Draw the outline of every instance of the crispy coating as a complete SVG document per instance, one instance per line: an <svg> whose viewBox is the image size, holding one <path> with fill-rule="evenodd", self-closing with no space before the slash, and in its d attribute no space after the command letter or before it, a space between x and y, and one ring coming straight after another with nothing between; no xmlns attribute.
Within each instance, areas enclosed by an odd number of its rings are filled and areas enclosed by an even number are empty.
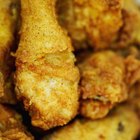
<svg viewBox="0 0 140 140"><path fill-rule="evenodd" d="M92 55L88 58L82 63L79 66L81 74L81 81L80 85L81 93L81 97L80 114L85 117L93 119L97 119L105 117L113 107L117 103L119 103L127 99L128 95L127 88L127 86L125 82L125 66L124 59L120 56L111 51L101 51L103 52L98 52Z"/></svg>
<svg viewBox="0 0 140 140"><path fill-rule="evenodd" d="M137 136L139 132L139 121L137 116L135 112L128 107L118 107L117 109L113 111L110 115L103 119L95 121L83 119L78 119L73 122L70 124L62 128L61 128L50 135L49 135L42 140L65 140L67 137L67 140L134 140Z"/></svg>
<svg viewBox="0 0 140 140"><path fill-rule="evenodd" d="M81 82L82 98L85 99L89 98L94 99L100 100L105 102L108 101L112 102L112 103L116 102L120 102L127 98L127 93L126 86L124 82L125 68L124 62L122 57L118 55L111 51L101 51L103 52L98 52L94 54L89 58L82 63L79 67L81 71Z"/></svg>
<svg viewBox="0 0 140 140"><path fill-rule="evenodd" d="M32 124L45 130L49 129L53 127L63 125L70 121L77 113L78 105L78 96L79 98L78 88L79 74L78 69L74 66L75 58L72 52L72 48L70 40L65 33L61 28L58 23L56 19L55 10L55 0L40 0L21 0L21 7L22 25L20 33L20 40L19 47L16 53L16 66L17 70L15 76L16 90L18 99L23 100L24 106L29 112L32 120Z"/></svg>
<svg viewBox="0 0 140 140"><path fill-rule="evenodd" d="M7 107L5 107L2 105L0 105L0 113L1 111L0 120L0 140L32 140L34 139L32 135L28 132L27 131L23 125L22 123L22 119L20 115L13 110Z"/></svg>
<svg viewBox="0 0 140 140"><path fill-rule="evenodd" d="M140 25L139 27L140 23L140 11L138 6L135 2L134 0L124 0L122 12L122 18L123 24L118 34L117 33L116 42L115 40L112 46L118 48L116 47L121 48L127 47L133 44L134 45L140 45Z"/></svg>
<svg viewBox="0 0 140 140"><path fill-rule="evenodd" d="M79 66L81 74L81 80L80 84L81 94L81 98L80 103L81 101L80 110L80 114L85 117L93 119L97 119L105 117L109 112L115 105L124 101L128 98L129 90L132 86L136 84L140 79L140 60L134 55L138 54L133 50L128 56L121 56L119 53L111 51L107 51L97 52L92 55L80 64Z"/></svg>
<svg viewBox="0 0 140 140"><path fill-rule="evenodd" d="M88 99L84 100L79 101L81 102L80 107L80 114L85 117L88 118L95 120L96 119L104 118L110 111L115 105L109 102L103 102L91 99Z"/></svg>
<svg viewBox="0 0 140 140"><path fill-rule="evenodd" d="M12 82L10 77L12 69L11 63L10 51L13 47L14 36L15 28L17 17L17 8L16 6L18 2L17 0L0 0L0 96L3 98L0 98L0 102L9 103L15 103L15 98L12 91L13 89L13 87Z"/></svg>
<svg viewBox="0 0 140 140"><path fill-rule="evenodd" d="M101 49L111 46L109 45L115 38L117 33L122 25L122 13L121 15L122 7L122 0L58 0L57 9L59 15L58 18L62 27L66 28L69 34L72 39L74 45L78 50L78 48L87 47L87 44L92 46L95 49Z"/></svg>

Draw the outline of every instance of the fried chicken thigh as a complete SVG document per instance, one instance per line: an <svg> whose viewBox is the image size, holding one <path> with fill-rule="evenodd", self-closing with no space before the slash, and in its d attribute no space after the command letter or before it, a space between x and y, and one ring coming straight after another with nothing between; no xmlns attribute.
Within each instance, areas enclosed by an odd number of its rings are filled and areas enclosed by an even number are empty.
<svg viewBox="0 0 140 140"><path fill-rule="evenodd" d="M22 123L22 119L20 115L13 110L7 107L5 107L2 105L0 105L0 113L1 111L0 120L0 140L32 140L34 139L32 135L28 132L27 131L23 125Z"/></svg>
<svg viewBox="0 0 140 140"><path fill-rule="evenodd" d="M15 75L16 91L18 99L23 101L26 110L28 110L32 120L32 124L45 130L49 129L56 126L61 126L65 124L71 120L77 114L78 104L78 99L79 95L78 88L79 74L78 69L74 66L75 58L72 52L73 48L72 48L70 40L65 33L58 24L55 12L55 0L21 0L21 7L22 25L20 33L20 40L19 47L16 53L16 67L17 69Z"/></svg>
<svg viewBox="0 0 140 140"><path fill-rule="evenodd" d="M14 36L17 17L17 9L16 4L17 6L18 2L17 0L0 0L0 102L9 103L15 103L15 98L12 91L13 89L12 85L13 86L11 78L11 70L12 72L11 63L11 59L12 59L10 55L10 51L13 47Z"/></svg>
<svg viewBox="0 0 140 140"><path fill-rule="evenodd" d="M66 126L57 130L50 135L49 135L42 139L43 140L65 140L67 137L67 140L134 140L138 135L140 127L139 126L139 120L135 112L128 107L127 106L125 107L119 107L114 110L113 111L112 113L107 116L107 117L100 120L93 121L91 120L82 119L78 119Z"/></svg>

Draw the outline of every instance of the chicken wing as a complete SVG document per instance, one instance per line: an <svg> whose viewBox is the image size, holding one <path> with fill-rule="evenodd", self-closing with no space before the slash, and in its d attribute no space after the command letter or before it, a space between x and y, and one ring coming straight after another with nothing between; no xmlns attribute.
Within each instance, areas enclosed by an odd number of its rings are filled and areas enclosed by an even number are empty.
<svg viewBox="0 0 140 140"><path fill-rule="evenodd" d="M16 26L17 16L17 7L18 1L16 0L0 0L0 98L0 102L9 103L15 103L15 97L13 94L13 85L11 79L11 70L12 72L11 63L11 59L12 59L10 55L10 51L13 47L14 35Z"/></svg>
<svg viewBox="0 0 140 140"><path fill-rule="evenodd" d="M115 39L117 33L121 27L123 22L122 21L122 13L121 15L122 7L122 0L56 0L58 1L57 8L58 14L58 18L60 23L68 32L73 41L74 46L78 49L80 48L87 47L87 44L91 46L95 49L102 49L108 47L111 42Z"/></svg>
<svg viewBox="0 0 140 140"><path fill-rule="evenodd" d="M7 107L5 107L2 105L0 105L0 113L1 111L0 120L0 140L32 140L34 139L32 135L28 132L27 131L23 125L22 123L22 119L20 115L13 110Z"/></svg>
<svg viewBox="0 0 140 140"><path fill-rule="evenodd" d="M15 77L16 91L18 99L23 101L26 110L28 110L32 120L32 124L45 130L49 129L53 127L63 125L70 121L77 113L78 106L78 102L79 94L78 89L79 73L78 69L74 66L75 58L72 52L73 48L72 48L70 40L65 33L58 24L57 19L55 13L55 0L21 0L21 7L22 25L20 33L20 40L19 47L16 53L16 69Z"/></svg>
<svg viewBox="0 0 140 140"><path fill-rule="evenodd" d="M138 135L140 129L139 124L139 120L135 112L128 107L124 106L126 107L119 107L116 109L109 115L105 118L100 120L92 121L93 120L79 119L75 120L75 121L68 125L57 130L51 134L43 138L42 140L65 140L67 137L67 140L134 140Z"/></svg>

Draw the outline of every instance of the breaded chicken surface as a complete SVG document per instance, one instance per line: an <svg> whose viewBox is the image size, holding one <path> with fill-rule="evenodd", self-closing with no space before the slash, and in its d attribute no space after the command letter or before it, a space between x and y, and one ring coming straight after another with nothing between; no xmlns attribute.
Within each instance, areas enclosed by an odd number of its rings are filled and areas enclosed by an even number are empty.
<svg viewBox="0 0 140 140"><path fill-rule="evenodd" d="M92 46L95 49L102 49L108 47L109 47L109 45L114 39L117 33L122 25L122 13L121 15L122 7L122 0L57 0L58 2L57 6L58 18L61 25L67 30L69 34L72 39L74 46L78 49L83 47L87 47L87 44Z"/></svg>
<svg viewBox="0 0 140 140"><path fill-rule="evenodd" d="M13 92L11 91L13 87L12 82L10 78L11 70L11 62L10 51L13 46L15 27L17 18L16 11L17 13L16 5L18 1L16 0L0 0L0 96L3 98L0 98L0 102L9 103L15 103L15 100L14 95L12 95Z"/></svg>
<svg viewBox="0 0 140 140"><path fill-rule="evenodd" d="M56 19L55 10L55 0L21 0L21 7L22 25L20 33L20 40L19 47L16 53L16 69L15 80L17 96L19 100L23 100L24 105L27 111L28 110L32 120L32 124L45 130L49 129L56 126L60 126L65 124L71 120L77 114L79 93L78 92L78 88L79 74L78 69L74 66L75 58L72 52L72 48L70 40L65 33L61 28L58 23Z"/></svg>
<svg viewBox="0 0 140 140"><path fill-rule="evenodd" d="M66 126L61 128L50 135L49 135L42 139L43 140L66 140L64 139L71 140L135 140L139 132L139 121L137 116L135 112L128 107L118 107L116 110L112 111L112 113L105 118L100 120L95 121L83 119L78 119Z"/></svg>
<svg viewBox="0 0 140 140"><path fill-rule="evenodd" d="M81 100L80 113L81 115L89 118L94 119L102 118L107 115L112 108L116 103L119 103L127 99L128 94L127 90L127 86L125 82L125 67L124 60L123 58L112 51L101 51L103 52L99 52L95 53L88 58L79 65L80 70L81 74L81 81L80 85L81 93Z"/></svg>
<svg viewBox="0 0 140 140"><path fill-rule="evenodd" d="M1 111L0 120L0 140L32 140L34 139L32 135L28 132L27 131L23 125L22 123L22 119L20 115L13 110L7 107L5 107L2 105L0 105L0 113Z"/></svg>
<svg viewBox="0 0 140 140"><path fill-rule="evenodd" d="M88 58L83 61L79 66L81 74L80 87L81 92L80 109L80 114L85 117L87 117L93 119L97 119L102 118L108 114L109 112L115 105L124 101L128 98L129 90L132 86L136 84L140 79L140 61L135 55L129 54L126 56L120 55L119 53L111 51L100 51L102 52L97 52L93 54Z"/></svg>
<svg viewBox="0 0 140 140"><path fill-rule="evenodd" d="M80 108L79 110L81 111L79 111L82 116L86 118L94 120L104 118L116 104L117 103L104 102L92 99L88 99L84 100L80 100Z"/></svg>
<svg viewBox="0 0 140 140"><path fill-rule="evenodd" d="M81 82L82 98L85 99L89 98L96 99L104 101L109 101L113 103L115 102L119 102L125 99L126 99L127 95L126 96L127 91L126 90L126 86L124 83L125 68L123 58L112 51L101 51L103 52L99 52L95 53L89 58L82 63L79 67L81 71Z"/></svg>

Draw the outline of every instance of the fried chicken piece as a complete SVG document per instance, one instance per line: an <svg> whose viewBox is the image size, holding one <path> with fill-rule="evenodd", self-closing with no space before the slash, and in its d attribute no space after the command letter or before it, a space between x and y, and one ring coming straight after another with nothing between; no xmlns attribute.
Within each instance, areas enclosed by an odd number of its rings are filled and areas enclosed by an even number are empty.
<svg viewBox="0 0 140 140"><path fill-rule="evenodd" d="M73 122L70 124L57 130L51 134L43 138L42 140L65 140L67 137L67 140L134 140L138 135L140 127L139 126L139 120L136 114L133 110L128 107L124 106L126 107L119 107L114 110L110 115L103 119L94 121L90 120L82 119L78 119Z"/></svg>
<svg viewBox="0 0 140 140"><path fill-rule="evenodd" d="M0 113L1 111L0 120L0 140L32 140L34 139L32 135L28 132L27 131L25 127L24 127L22 123L22 119L20 115L13 110L9 108L2 105L0 105Z"/></svg>
<svg viewBox="0 0 140 140"><path fill-rule="evenodd" d="M111 51L101 51L103 52L98 52L94 54L89 58L82 63L79 67L81 71L81 82L82 98L85 99L89 98L104 101L109 101L113 103L116 102L120 102L127 98L127 90L126 86L124 82L125 71L125 67L124 62L122 57L118 55Z"/></svg>
<svg viewBox="0 0 140 140"><path fill-rule="evenodd" d="M93 119L97 119L105 117L113 107L116 103L119 103L127 99L128 95L127 86L125 82L125 64L123 58L120 56L111 51L104 51L102 52L98 52L92 55L82 63L79 66L81 73L81 81L80 85L81 93L81 99L80 114L85 117L87 117Z"/></svg>
<svg viewBox="0 0 140 140"><path fill-rule="evenodd" d="M139 28L140 20L140 13L139 6L133 1L135 0L113 0L109 1L101 0L62 0L58 0L58 4L57 9L59 15L58 17L60 24L63 27L67 30L69 34L72 39L74 46L78 49L87 47L88 45L95 49L99 49L112 48L114 49L123 48L130 46L133 44L140 45L140 26Z"/></svg>
<svg viewBox="0 0 140 140"><path fill-rule="evenodd" d="M122 12L122 17L123 25L120 30L118 34L117 33L116 42L115 40L112 46L112 47L121 48L127 47L132 45L133 44L140 45L140 25L139 27L140 23L140 11L138 6L135 2L134 0L124 0L124 2Z"/></svg>
<svg viewBox="0 0 140 140"><path fill-rule="evenodd" d="M21 7L22 25L20 33L20 40L19 47L16 53L16 69L15 80L17 96L19 100L23 100L24 105L27 111L28 110L32 120L32 124L45 130L49 129L56 126L61 126L65 124L75 117L79 105L78 101L79 95L78 89L79 73L78 69L74 66L75 58L72 52L73 48L72 48L70 40L66 35L59 25L56 19L55 10L55 0L21 0Z"/></svg>
<svg viewBox="0 0 140 140"><path fill-rule="evenodd" d="M134 55L122 56L112 51L101 51L103 52L99 52L95 53L88 58L79 65L80 70L81 74L81 80L80 84L81 94L81 99L80 114L85 117L87 117L93 119L97 119L105 117L109 112L115 105L124 101L128 98L129 90L133 85L140 81L140 60L137 59ZM131 52L134 53L135 55L135 52Z"/></svg>
<svg viewBox="0 0 140 140"><path fill-rule="evenodd" d="M87 47L87 44L92 46L95 49L102 49L108 47L109 47L109 45L114 39L117 33L122 25L122 13L121 15L122 7L122 0L62 0L58 0L57 8L58 14L58 18L61 25L67 30L69 34L72 39L74 45L78 50L78 48Z"/></svg>
<svg viewBox="0 0 140 140"><path fill-rule="evenodd" d="M13 94L13 87L12 82L10 76L11 78L12 65L11 67L12 62L11 59L10 52L13 47L14 35L16 26L17 16L17 8L18 0L0 0L0 98L0 102L9 103L15 103L15 97Z"/></svg>

